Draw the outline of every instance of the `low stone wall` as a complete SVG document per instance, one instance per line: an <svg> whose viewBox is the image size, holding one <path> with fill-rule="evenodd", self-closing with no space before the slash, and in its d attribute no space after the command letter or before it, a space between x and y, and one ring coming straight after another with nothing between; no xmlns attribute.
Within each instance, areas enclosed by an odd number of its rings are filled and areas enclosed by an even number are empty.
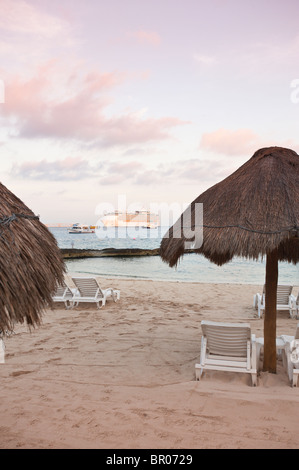
<svg viewBox="0 0 299 470"><path fill-rule="evenodd" d="M100 250L84 249L77 249L71 248L69 249L61 249L62 254L64 259L72 259L85 258L115 256L123 257L126 256L155 256L159 255L159 248L150 250L151 249L119 249L109 248Z"/></svg>

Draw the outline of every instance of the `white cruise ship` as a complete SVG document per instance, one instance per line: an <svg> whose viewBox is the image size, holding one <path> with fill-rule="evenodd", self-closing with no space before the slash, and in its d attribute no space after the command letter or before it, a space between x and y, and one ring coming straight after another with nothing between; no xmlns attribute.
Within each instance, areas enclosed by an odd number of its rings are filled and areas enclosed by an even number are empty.
<svg viewBox="0 0 299 470"><path fill-rule="evenodd" d="M145 210L139 210L141 211L129 212L122 212L116 211L112 213L108 213L104 215L101 219L101 221L105 227L134 227L157 228L160 224L160 219L158 215Z"/></svg>

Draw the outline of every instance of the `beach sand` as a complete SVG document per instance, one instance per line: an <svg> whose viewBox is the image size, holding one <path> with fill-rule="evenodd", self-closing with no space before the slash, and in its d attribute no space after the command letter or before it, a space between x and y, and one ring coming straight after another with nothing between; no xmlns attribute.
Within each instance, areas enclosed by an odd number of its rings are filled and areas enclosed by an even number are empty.
<svg viewBox="0 0 299 470"><path fill-rule="evenodd" d="M207 371L200 382L195 381L195 364L200 358L201 320L248 322L257 337L263 336L263 320L257 318L256 311L252 308L253 294L261 290L261 286L243 285L183 283L117 279L100 279L102 287L113 287L121 290L121 300L117 303L110 301L100 311L91 304L80 304L76 309L66 310L61 303L46 311L42 325L31 332L24 325L16 326L14 335L5 339L6 363L0 365L1 383L0 394L1 434L0 447L8 449L89 449L220 449L299 448L299 389L290 387L287 376L279 360L276 374L260 373L257 387L252 387L250 374ZM289 318L288 312L278 312L277 334L294 334L297 320Z"/></svg>

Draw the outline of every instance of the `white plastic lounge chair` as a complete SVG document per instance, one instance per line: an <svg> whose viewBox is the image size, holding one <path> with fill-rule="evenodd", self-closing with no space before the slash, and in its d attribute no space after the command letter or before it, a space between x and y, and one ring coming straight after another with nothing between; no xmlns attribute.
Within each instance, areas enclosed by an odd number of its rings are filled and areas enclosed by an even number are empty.
<svg viewBox="0 0 299 470"><path fill-rule="evenodd" d="M51 299L55 302L64 302L66 309L72 308L72 304L73 294L71 290L64 281L61 285L58 285L56 291Z"/></svg>
<svg viewBox="0 0 299 470"><path fill-rule="evenodd" d="M282 310L288 310L292 319L292 298L291 293L294 286L284 285L277 285L277 311ZM258 293L254 295L253 306L258 312L258 317L262 319L265 308L265 286L264 286L262 295Z"/></svg>
<svg viewBox="0 0 299 470"><path fill-rule="evenodd" d="M299 316L299 292L298 290L298 294L296 298L294 295L291 295L291 304L292 318L296 317L298 320Z"/></svg>
<svg viewBox="0 0 299 470"><path fill-rule="evenodd" d="M294 336L282 335L279 337L284 341L283 358L283 363L288 375L290 382L291 386L296 387L298 383L299 369L299 360L298 356L299 352L299 324L298 322Z"/></svg>
<svg viewBox="0 0 299 470"><path fill-rule="evenodd" d="M277 357L281 358L282 352L285 348L285 342L281 337L277 337L276 340L276 349ZM256 337L257 353L257 358L259 359L264 349L264 337L258 337L257 339ZM259 363L257 363L257 369L259 369Z"/></svg>
<svg viewBox="0 0 299 470"><path fill-rule="evenodd" d="M10 330L0 331L0 363L5 363L5 348L4 337L10 337L10 336L15 334L14 330L12 329Z"/></svg>
<svg viewBox="0 0 299 470"><path fill-rule="evenodd" d="M202 321L201 324L203 335L201 341L201 345L200 364L195 364L196 378L199 381L204 370L215 370L247 373L251 374L252 382L253 387L257 385L257 363L255 335L251 334L251 328L249 324L245 323L227 323L207 321Z"/></svg>
<svg viewBox="0 0 299 470"><path fill-rule="evenodd" d="M95 302L98 308L105 306L107 298L112 298L115 302L120 299L120 291L115 289L110 288L106 289L102 289L95 278L81 277L73 277L72 280L77 288L77 290L73 296L73 305L77 306L79 302Z"/></svg>
<svg viewBox="0 0 299 470"><path fill-rule="evenodd" d="M0 338L0 363L5 363L5 346L4 342L2 338Z"/></svg>

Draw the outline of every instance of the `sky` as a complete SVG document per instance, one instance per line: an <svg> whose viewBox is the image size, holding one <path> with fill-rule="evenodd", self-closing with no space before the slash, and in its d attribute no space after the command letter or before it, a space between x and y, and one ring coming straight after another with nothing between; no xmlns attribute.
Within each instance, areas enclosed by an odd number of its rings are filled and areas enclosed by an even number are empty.
<svg viewBox="0 0 299 470"><path fill-rule="evenodd" d="M81 222L95 224L103 210L179 208L183 209L201 193L236 170L260 148L275 145L291 148L299 153L299 2L295 0L62 0L0 0L0 181L23 201L46 224Z"/></svg>

